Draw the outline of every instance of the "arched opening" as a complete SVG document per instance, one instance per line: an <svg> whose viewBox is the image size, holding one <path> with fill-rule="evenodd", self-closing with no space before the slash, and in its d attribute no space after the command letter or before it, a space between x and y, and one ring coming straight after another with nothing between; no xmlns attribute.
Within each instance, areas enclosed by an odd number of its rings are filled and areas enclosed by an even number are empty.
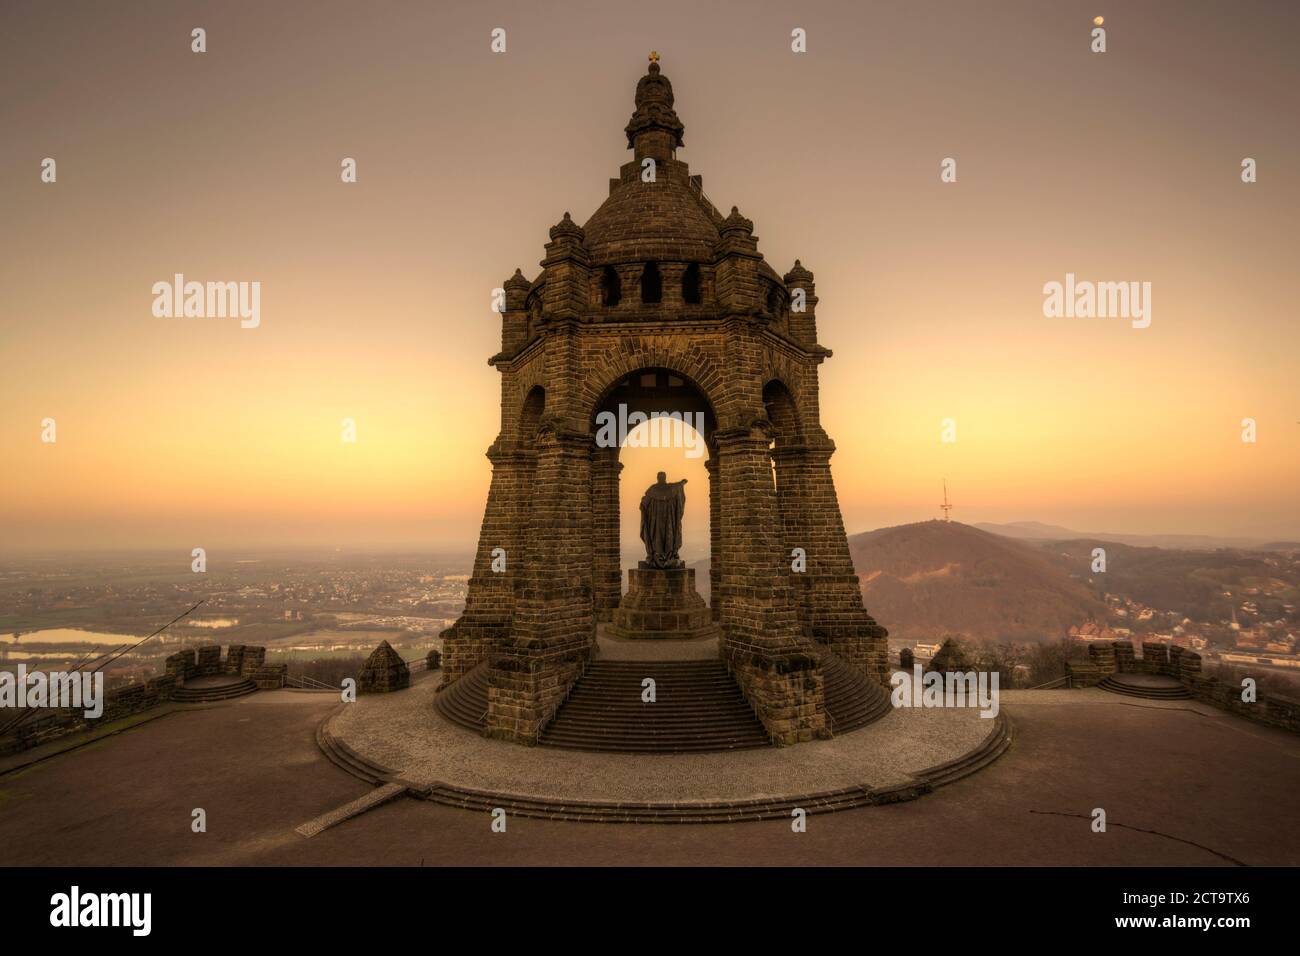
<svg viewBox="0 0 1300 956"><path fill-rule="evenodd" d="M796 405L793 396L787 386L778 379L771 379L763 388L763 402L767 416L772 425L773 443L779 447L797 444L801 436L801 429Z"/></svg>
<svg viewBox="0 0 1300 956"><path fill-rule="evenodd" d="M784 292L779 286L773 285L770 290L767 297L766 304L768 314L774 319L778 319L782 317L784 309Z"/></svg>
<svg viewBox="0 0 1300 956"><path fill-rule="evenodd" d="M785 453L801 442L801 431L796 405L788 387L777 378L765 383L763 390L763 400L766 413L772 427L772 440L771 445L774 487L778 494L778 504L782 499L783 493L789 494L792 477Z"/></svg>
<svg viewBox="0 0 1300 956"><path fill-rule="evenodd" d="M607 266L602 270L601 283L601 299L603 306L612 307L619 305L621 298L621 282L617 270L611 266Z"/></svg>
<svg viewBox="0 0 1300 956"><path fill-rule="evenodd" d="M656 262L651 261L645 264L640 282L641 302L645 304L659 304L662 300L662 276Z"/></svg>
<svg viewBox="0 0 1300 956"><path fill-rule="evenodd" d="M797 406L789 389L781 380L773 379L765 384L762 395L766 414L771 426L771 456L773 481L784 553L793 556L795 549L802 549L806 560L811 553L816 560L816 551L812 543L814 529L810 525L806 505L807 498L806 473L801 467L802 433ZM792 573L791 578L796 587L800 620L806 626L811 618L809 586L811 579L807 573Z"/></svg>
<svg viewBox="0 0 1300 956"><path fill-rule="evenodd" d="M701 278L698 264L690 263L682 275L682 299L687 304L701 304L702 300Z"/></svg>
<svg viewBox="0 0 1300 956"><path fill-rule="evenodd" d="M708 462L715 457L711 439L717 423L707 396L686 377L666 368L642 368L620 379L595 405L592 420L593 449L592 482L594 581L598 619L608 621L623 596L628 570L647 557L640 535L640 505L643 494L657 482L657 472L665 472L669 483L686 478L680 559L695 570L695 588L706 600L710 597L712 564L715 555L717 491L710 479Z"/></svg>
<svg viewBox="0 0 1300 956"><path fill-rule="evenodd" d="M545 408L545 389L539 385L531 388L524 400L519 420L518 439L524 442L529 442L536 436L543 412Z"/></svg>
<svg viewBox="0 0 1300 956"><path fill-rule="evenodd" d="M620 556L623 568L635 567L647 556L640 535L640 502L645 491L656 482L658 473L664 472L669 483L686 479L684 490L686 499L682 523L683 537L679 557L689 567L709 560L710 554L709 476L706 468L707 450L704 435L691 422L662 418L640 424L631 430L618 455L620 465L619 514ZM707 594L707 570L697 572L697 589Z"/></svg>
<svg viewBox="0 0 1300 956"><path fill-rule="evenodd" d="M542 305L540 293L530 298L528 302L528 323L526 337L530 339L539 330L542 316Z"/></svg>

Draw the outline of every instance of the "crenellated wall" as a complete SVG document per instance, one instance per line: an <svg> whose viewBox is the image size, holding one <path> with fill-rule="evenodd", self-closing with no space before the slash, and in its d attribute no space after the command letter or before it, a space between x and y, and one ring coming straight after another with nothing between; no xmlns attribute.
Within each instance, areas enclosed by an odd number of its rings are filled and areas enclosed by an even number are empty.
<svg viewBox="0 0 1300 956"><path fill-rule="evenodd" d="M286 665L265 665L265 647L231 644L223 661L220 645L205 645L176 652L165 659L165 675L140 683L132 684L105 691L102 716L92 719L84 717L84 708L49 708L36 713L0 740L0 754L18 752L58 738L152 709L173 699L177 689L196 677L228 674L241 676L253 681L259 689L276 689L285 685ZM0 722L11 716L12 711L0 711Z"/></svg>
<svg viewBox="0 0 1300 956"><path fill-rule="evenodd" d="M0 754L18 752L79 731L146 711L170 700L177 686L177 681L169 674L141 683L126 686L104 692L103 714L96 719L87 718L82 708L53 708L41 710L10 733L0 738ZM11 717L12 711L0 711L5 718Z"/></svg>
<svg viewBox="0 0 1300 956"><path fill-rule="evenodd" d="M168 656L165 660L166 673L183 686L184 680L202 676L234 675L252 679L255 673L263 671L268 675L284 669L285 665L265 665L266 650L264 646L244 645L230 645L223 661L220 645L203 645L196 648L185 649Z"/></svg>
<svg viewBox="0 0 1300 956"><path fill-rule="evenodd" d="M1202 655L1188 649L1162 643L1142 642L1142 656L1136 656L1132 642L1122 641L1109 644L1090 644L1088 648L1090 662L1085 665L1074 663L1067 665L1072 687L1091 687L1113 673L1130 673L1164 675L1179 680L1195 700L1210 704L1252 721L1300 733L1300 702L1282 696L1258 694L1254 703L1241 700L1242 687L1202 674Z"/></svg>

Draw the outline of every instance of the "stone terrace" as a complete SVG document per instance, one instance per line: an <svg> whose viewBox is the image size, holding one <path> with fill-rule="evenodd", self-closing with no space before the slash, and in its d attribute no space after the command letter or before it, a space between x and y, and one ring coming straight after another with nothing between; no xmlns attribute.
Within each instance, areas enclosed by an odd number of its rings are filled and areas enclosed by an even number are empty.
<svg viewBox="0 0 1300 956"><path fill-rule="evenodd" d="M1290 811L1300 782L1300 739L1190 701L1173 704L1130 701L1098 691L1006 691L1002 705L1017 729L1010 751L981 773L914 801L809 817L808 833L793 835L787 821L687 826L605 826L511 817L507 834L493 834L488 815L402 798L308 839L293 828L372 790L327 761L314 742L317 725L338 707L336 696L279 690L205 708L168 713L101 740L100 744L52 756L38 748L0 765L0 864L163 865L677 864L1038 865L1300 865L1300 827ZM1088 814L1096 805L1107 808L1111 828L1104 835L1090 832ZM208 812L208 833L190 832L190 812L201 805ZM35 755L47 758L15 773L4 770Z"/></svg>

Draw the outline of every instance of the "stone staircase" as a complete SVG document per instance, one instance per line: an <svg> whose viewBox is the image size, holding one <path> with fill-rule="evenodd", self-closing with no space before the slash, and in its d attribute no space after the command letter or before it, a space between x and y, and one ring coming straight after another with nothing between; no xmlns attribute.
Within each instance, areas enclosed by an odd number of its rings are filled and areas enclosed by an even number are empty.
<svg viewBox="0 0 1300 956"><path fill-rule="evenodd" d="M413 795L442 805L485 813L502 807L509 815L578 822L659 824L664 823L730 823L777 819L790 820L792 808L801 806L811 815L909 801L956 782L992 764L1012 746L1013 728L1003 713L988 721L992 726L980 746L958 758L921 771L912 778L881 789L856 786L786 797L741 799L722 802L694 801L655 804L634 802L559 800L513 794L493 793L439 784Z"/></svg>
<svg viewBox="0 0 1300 956"><path fill-rule="evenodd" d="M889 713L892 708L888 691L867 679L830 651L820 655L823 671L825 701L833 733L839 735L858 729Z"/></svg>
<svg viewBox="0 0 1300 956"><path fill-rule="evenodd" d="M316 740L319 748L332 763L354 776L374 786L379 786L389 782L389 777L394 774L392 770L367 761L338 739L329 731L327 719L317 727Z"/></svg>
<svg viewBox="0 0 1300 956"><path fill-rule="evenodd" d="M177 703L205 703L232 699L248 695L256 691L258 686L251 680L246 678L241 680L219 685L203 687L180 687L175 690L171 699Z"/></svg>
<svg viewBox="0 0 1300 956"><path fill-rule="evenodd" d="M435 707L442 716L463 728L479 733L484 729L488 704L488 671L486 663L481 663L446 689L439 692L435 699Z"/></svg>
<svg viewBox="0 0 1300 956"><path fill-rule="evenodd" d="M566 749L639 753L709 752L769 747L768 736L722 661L701 661L596 661L591 663L540 738L542 744ZM642 702L642 680L655 679L656 702Z"/></svg>
<svg viewBox="0 0 1300 956"><path fill-rule="evenodd" d="M916 776L932 790L955 782L982 769L995 761L1010 748L1013 737L1011 725L1003 713L988 721L993 726L978 748L953 760L928 768Z"/></svg>
<svg viewBox="0 0 1300 956"><path fill-rule="evenodd" d="M1125 679L1130 675L1112 674L1101 680L1097 686L1106 691L1135 698L1154 700L1181 700L1190 699L1191 695L1182 683L1172 678L1167 678L1167 682L1155 680L1149 677L1143 680L1133 680Z"/></svg>
<svg viewBox="0 0 1300 956"><path fill-rule="evenodd" d="M592 663L543 733L540 744L570 749L625 752L710 752L768 746L768 737L723 663L712 659L693 661L644 661L598 660ZM835 734L844 734L864 726L890 712L889 692L864 678L832 653L822 652L827 707ZM487 665L480 665L437 696L435 706L443 717L466 729L482 733L488 704ZM642 679L656 679L656 704L641 703Z"/></svg>

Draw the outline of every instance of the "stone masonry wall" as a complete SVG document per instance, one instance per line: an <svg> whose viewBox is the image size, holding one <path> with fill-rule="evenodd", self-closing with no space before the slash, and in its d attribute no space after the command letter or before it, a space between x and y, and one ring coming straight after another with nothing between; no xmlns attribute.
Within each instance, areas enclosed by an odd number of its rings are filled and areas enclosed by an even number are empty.
<svg viewBox="0 0 1300 956"><path fill-rule="evenodd" d="M240 674L253 680L261 690L284 687L286 665L264 665L265 648L258 646L231 645L223 662L220 645L205 645L176 652L165 658L163 676L105 691L103 713L99 718L89 719L84 716L84 709L46 709L27 719L13 731L0 739L0 754L17 752L63 736L91 729L106 723L146 711L170 701L178 687L182 687L187 679L203 676L225 674ZM0 711L0 720L9 719L13 711Z"/></svg>
<svg viewBox="0 0 1300 956"><path fill-rule="evenodd" d="M1119 673L1160 674L1176 678L1184 685L1195 699L1228 711L1236 715L1262 724L1300 733L1300 702L1283 696L1259 694L1254 702L1248 703L1241 700L1242 687L1202 675L1202 656L1193 651L1176 646L1146 642L1142 644L1143 656L1135 658L1132 642L1115 642L1108 648L1090 644L1089 651L1095 662L1109 657L1106 650L1112 651Z"/></svg>
<svg viewBox="0 0 1300 956"><path fill-rule="evenodd" d="M576 651L557 660L546 660L506 655L494 658L489 667L488 701L489 705L485 734L490 737L531 745L535 744L585 667L587 656L585 652Z"/></svg>
<svg viewBox="0 0 1300 956"><path fill-rule="evenodd" d="M804 655L768 660L755 656L737 655L727 662L733 674L744 689L752 708L775 744L788 745L830 736L824 702L824 679L816 658Z"/></svg>
<svg viewBox="0 0 1300 956"><path fill-rule="evenodd" d="M148 710L170 700L177 685L176 679L169 674L141 683L105 691L103 713L98 719L85 718L84 709L59 708L43 710L25 721L11 733L0 739L0 754L16 752L77 732ZM14 712L2 711L6 720Z"/></svg>
<svg viewBox="0 0 1300 956"><path fill-rule="evenodd" d="M815 276L799 262L783 277L764 260L751 222L734 206L727 215L712 205L699 178L675 155L685 129L674 111L671 85L653 62L635 90L636 112L623 132L635 158L622 164L605 201L582 226L567 213L550 229L540 276L530 281L518 270L506 281L500 352L488 360L501 374L501 425L489 452L492 478L463 616L443 634L443 687L487 661L489 672L488 734L532 744L583 668L593 648L597 621L609 621L621 598L618 455L596 443L595 418L622 388L631 393L653 372L652 400L694 397L703 414L708 451L712 616L723 632L720 651L752 706L779 743L810 739L825 732L824 688L813 647L824 644L868 678L888 683L886 631L865 612L828 463L835 448L820 426L818 369L831 353L817 342ZM793 574L788 551L795 546L807 551L807 574ZM643 159L654 159L656 176L643 178ZM505 569L493 571L493 553L505 552ZM772 441L777 444L777 481L773 483Z"/></svg>

